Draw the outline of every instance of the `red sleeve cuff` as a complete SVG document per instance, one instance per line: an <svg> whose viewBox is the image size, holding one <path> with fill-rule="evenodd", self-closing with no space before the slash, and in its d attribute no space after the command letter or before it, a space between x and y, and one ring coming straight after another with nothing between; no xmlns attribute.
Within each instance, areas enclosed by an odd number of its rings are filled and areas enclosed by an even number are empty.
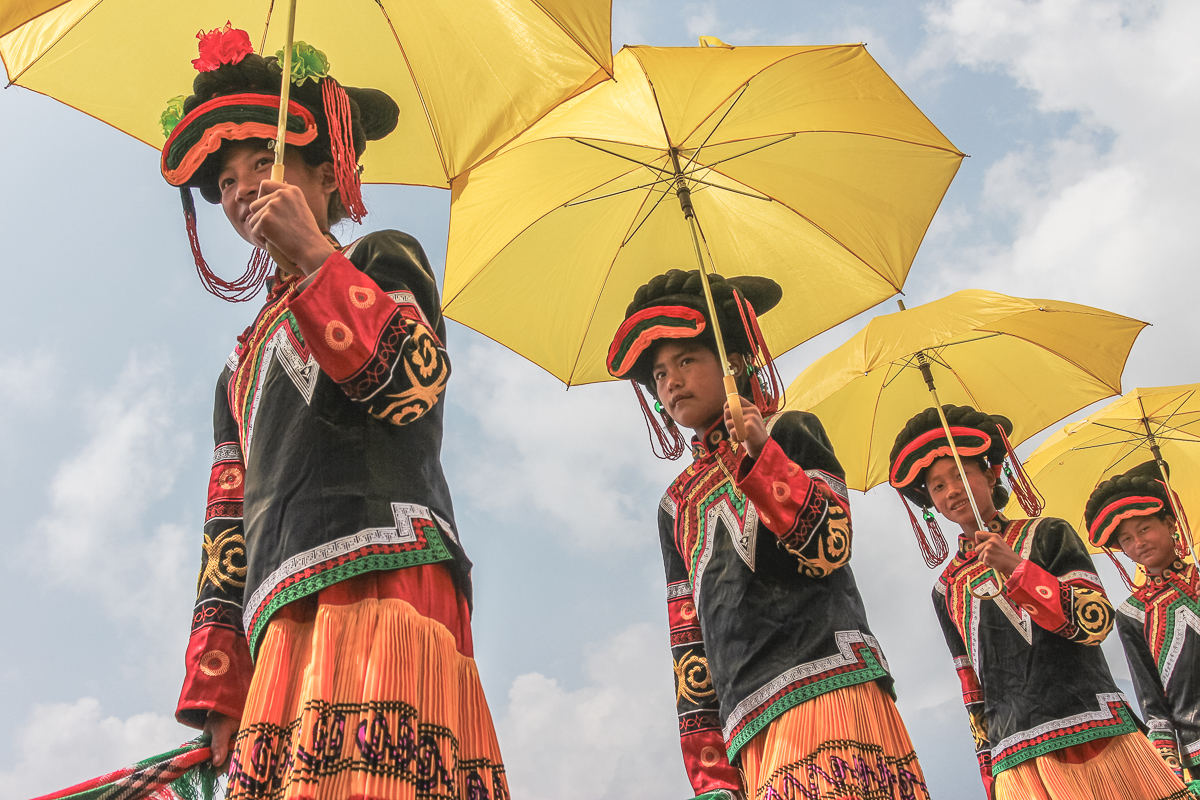
<svg viewBox="0 0 1200 800"><path fill-rule="evenodd" d="M957 669L961 684L963 701L965 705L983 702L983 694L976 675L974 668L970 666L964 666Z"/></svg>
<svg viewBox="0 0 1200 800"><path fill-rule="evenodd" d="M742 787L739 770L729 763L723 739L719 731L710 729L688 734L681 737L681 743L686 771L694 791L698 795L721 789L740 791Z"/></svg>
<svg viewBox="0 0 1200 800"><path fill-rule="evenodd" d="M808 506L813 488L813 482L798 464L789 459L775 440L768 439L757 459L744 458L738 468L738 486L753 502L763 523L777 535L785 535L796 528L800 516Z"/></svg>
<svg viewBox="0 0 1200 800"><path fill-rule="evenodd" d="M296 319L305 341L324 371L339 383L349 380L370 361L377 348L377 344L398 311L396 303L367 275L359 270L340 253L334 253L326 260L308 286L289 301L289 307Z"/></svg>
<svg viewBox="0 0 1200 800"><path fill-rule="evenodd" d="M1027 559L1021 562L1006 582L1005 594L1029 613L1033 621L1045 630L1054 631L1062 629L1067 621L1060 597L1060 584L1057 578L1046 570Z"/></svg>
<svg viewBox="0 0 1200 800"><path fill-rule="evenodd" d="M198 630L191 636L185 657L186 675L176 712L176 721L194 728L203 728L209 711L213 710L235 719L241 718L248 693L253 670L248 647L243 636L228 628L209 626Z"/></svg>

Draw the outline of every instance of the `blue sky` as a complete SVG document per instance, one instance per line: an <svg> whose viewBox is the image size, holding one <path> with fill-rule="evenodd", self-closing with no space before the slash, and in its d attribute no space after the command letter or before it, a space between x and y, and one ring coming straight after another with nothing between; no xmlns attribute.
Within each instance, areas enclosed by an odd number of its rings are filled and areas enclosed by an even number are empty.
<svg viewBox="0 0 1200 800"><path fill-rule="evenodd" d="M0 302L9 344L0 349L0 490L5 558L0 564L0 719L0 800L46 792L171 746L190 735L171 718L182 674L209 460L212 387L223 361L254 309L224 304L203 292L193 272L176 193L160 179L155 151L46 98L12 87L0 93L0 231L6 246ZM942 0L938 2L615 2L613 42L685 46L708 34L736 45L866 42L871 53L967 158L914 264L905 292L909 306L967 287L1086 303L1150 321L1126 368L1125 388L1198 381L1195 246L1200 58L1190 38L1200 26L1200 6L1186 0ZM571 389L463 327L452 324L445 464L464 541L476 565L476 651L516 796L533 800L685 797L690 794L678 752L654 508L678 466L653 460L628 386L604 385ZM981 795L957 683L927 599L935 573L925 570L895 496L882 489L852 498L856 535L854 566L874 628L896 672L900 702L936 798ZM435 190L368 186L369 228L396 227L418 236L439 272L444 259L449 195ZM210 263L233 275L249 254L218 214L202 207L200 231ZM893 305L887 303L781 358L785 380ZM1104 646L1118 679L1128 674L1115 637ZM1114 600L1124 596L1111 571L1101 566Z"/></svg>

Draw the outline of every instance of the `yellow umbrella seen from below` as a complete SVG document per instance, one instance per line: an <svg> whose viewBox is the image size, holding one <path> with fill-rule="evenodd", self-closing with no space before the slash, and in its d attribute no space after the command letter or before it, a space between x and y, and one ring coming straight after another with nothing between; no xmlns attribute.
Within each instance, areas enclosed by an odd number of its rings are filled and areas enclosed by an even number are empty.
<svg viewBox="0 0 1200 800"><path fill-rule="evenodd" d="M860 45L797 47L731 47L706 39L717 46L693 48L624 47L614 58L614 78L562 104L487 160L454 181L444 297L445 314L511 348L570 385L609 380L604 358L636 287L670 268L773 278L783 287L783 303L760 323L771 352L779 354L896 293L903 284L919 244L963 156L912 103Z"/></svg>
<svg viewBox="0 0 1200 800"><path fill-rule="evenodd" d="M348 86L367 86L387 92L401 107L396 134L372 144L363 158L363 181L448 187L452 178L519 133L560 102L610 75L611 0L298 0L294 35L325 53L338 79ZM196 56L196 33L231 22L248 32L258 53L270 56L285 47L288 3L271 0L213 0L165 3L154 0L22 0L0 11L0 31L17 24L0 38L0 53L10 82L50 96L103 121L158 149L165 141L159 118L171 98L189 92L195 72L189 61Z"/></svg>
<svg viewBox="0 0 1200 800"><path fill-rule="evenodd" d="M1049 437L1025 461L1026 470L1048 499L1044 514L1063 518L1076 525L1088 547L1095 551L1084 533L1084 508L1091 493L1100 483L1150 459L1163 460L1170 466L1166 476L1173 503L1176 495L1184 501L1184 507L1174 509L1194 562L1196 534L1187 524L1186 503L1200 500L1200 384L1135 389L1081 421L1069 424Z"/></svg>
<svg viewBox="0 0 1200 800"><path fill-rule="evenodd" d="M1131 346L1146 323L1095 308L1057 301L1020 299L988 291L966 290L918 307L872 319L862 331L806 369L788 388L786 407L810 411L821 419L852 489L864 491L888 480L890 455L896 436L913 415L932 405L940 410L943 403L971 406L985 413L1007 416L1013 423L1012 445L1091 403L1120 392L1120 378ZM968 495L980 530L985 527L973 499ZM951 437L945 416L941 414L943 426ZM1025 489L1018 480L1014 486L1018 493Z"/></svg>

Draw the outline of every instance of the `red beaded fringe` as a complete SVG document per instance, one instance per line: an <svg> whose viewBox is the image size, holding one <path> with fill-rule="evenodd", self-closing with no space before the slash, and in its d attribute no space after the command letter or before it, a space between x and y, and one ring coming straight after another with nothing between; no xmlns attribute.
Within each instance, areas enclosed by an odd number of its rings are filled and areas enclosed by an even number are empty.
<svg viewBox="0 0 1200 800"><path fill-rule="evenodd" d="M1010 442L1002 426L997 427L1005 447L1011 467L1009 478L1012 489L1026 515L1031 518L1039 516L1045 505L1043 498L1027 475Z"/></svg>
<svg viewBox="0 0 1200 800"><path fill-rule="evenodd" d="M924 516L928 529L928 536L914 515L906 498L897 490L898 494L907 513L915 536L917 540L927 567L931 569L935 568L945 561L949 554L949 548L946 540L934 516L928 513Z"/></svg>
<svg viewBox="0 0 1200 800"><path fill-rule="evenodd" d="M777 412L785 400L785 391L774 361L767 347L752 305L742 299L738 292L734 290L734 298L751 346L751 366L755 368L751 381L755 404L764 416Z"/></svg>
<svg viewBox="0 0 1200 800"><path fill-rule="evenodd" d="M647 400L639 383L635 380L630 380L639 401L651 439L652 451L656 457L666 460L677 460L687 448L687 443L675 422L664 411L660 414L661 422L656 417Z"/></svg>
<svg viewBox="0 0 1200 800"><path fill-rule="evenodd" d="M202 254L198 237L195 205L190 187L185 186L180 188L188 237L198 275L205 289L212 294L229 302L244 302L255 296L263 286L271 264L271 259L265 250L256 248L243 275L232 281L226 281L215 274L207 264Z"/></svg>
<svg viewBox="0 0 1200 800"><path fill-rule="evenodd" d="M1131 592L1135 591L1136 587L1132 579L1128 574L1125 568L1115 556L1114 552L1109 548L1105 546L1104 550L1106 554L1116 568L1121 578L1127 589Z"/></svg>
<svg viewBox="0 0 1200 800"><path fill-rule="evenodd" d="M352 116L348 98L343 88L331 76L321 80L325 114L328 122L331 149L340 199L351 219L359 224L367 213L363 201L353 141Z"/></svg>

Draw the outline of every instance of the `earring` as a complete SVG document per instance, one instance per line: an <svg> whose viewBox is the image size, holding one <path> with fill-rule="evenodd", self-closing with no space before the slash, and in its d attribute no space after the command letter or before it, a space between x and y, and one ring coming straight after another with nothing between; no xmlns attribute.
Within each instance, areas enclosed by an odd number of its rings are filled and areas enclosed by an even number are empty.
<svg viewBox="0 0 1200 800"><path fill-rule="evenodd" d="M665 411L664 407L660 401L656 400L654 406L655 411L661 414Z"/></svg>

